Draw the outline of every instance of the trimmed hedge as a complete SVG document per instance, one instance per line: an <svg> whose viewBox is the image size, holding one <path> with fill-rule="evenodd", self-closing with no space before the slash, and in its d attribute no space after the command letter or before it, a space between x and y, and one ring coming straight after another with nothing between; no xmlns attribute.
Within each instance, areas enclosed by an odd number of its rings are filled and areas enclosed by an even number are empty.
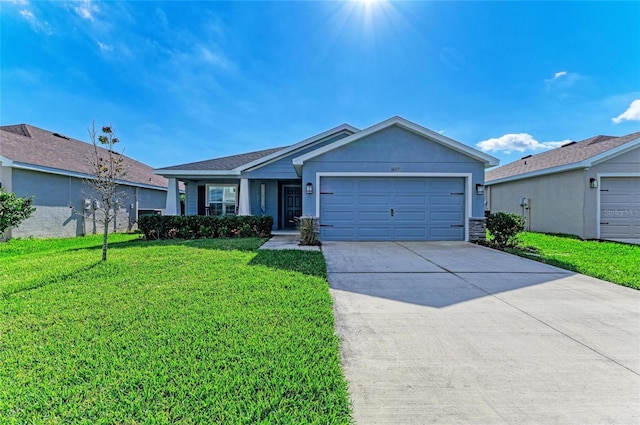
<svg viewBox="0 0 640 425"><path fill-rule="evenodd" d="M273 217L269 216L174 216L152 215L141 215L138 220L138 226L148 240L167 239L189 239L212 238L255 237L265 237L270 235L273 224Z"/></svg>

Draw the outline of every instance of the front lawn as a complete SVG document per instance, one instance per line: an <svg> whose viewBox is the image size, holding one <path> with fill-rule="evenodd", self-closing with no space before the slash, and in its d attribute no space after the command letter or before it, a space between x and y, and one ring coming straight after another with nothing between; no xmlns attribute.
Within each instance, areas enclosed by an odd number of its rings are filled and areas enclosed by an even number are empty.
<svg viewBox="0 0 640 425"><path fill-rule="evenodd" d="M584 241L574 236L568 235L555 235L526 232L519 234L520 247L507 250L518 255L540 261L563 268L636 289L640 289L640 246L623 244L612 242Z"/></svg>
<svg viewBox="0 0 640 425"><path fill-rule="evenodd" d="M338 424L351 422L347 386L340 367L338 341L334 333L332 307L321 253L301 251L289 252L255 251L263 239L234 239L179 241L140 241L129 235L113 235L107 264L100 262L100 237L42 241L18 240L0 244L0 423L56 424L61 423L201 423L266 424L279 423Z"/></svg>

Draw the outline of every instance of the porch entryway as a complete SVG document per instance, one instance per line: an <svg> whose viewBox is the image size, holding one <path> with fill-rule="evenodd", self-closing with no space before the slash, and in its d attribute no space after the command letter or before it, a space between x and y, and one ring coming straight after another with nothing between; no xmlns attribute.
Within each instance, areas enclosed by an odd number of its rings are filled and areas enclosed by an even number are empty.
<svg viewBox="0 0 640 425"><path fill-rule="evenodd" d="M301 185L286 184L282 186L282 205L281 212L282 210L280 228L283 229L295 229L296 225L295 218L302 216L302 189Z"/></svg>

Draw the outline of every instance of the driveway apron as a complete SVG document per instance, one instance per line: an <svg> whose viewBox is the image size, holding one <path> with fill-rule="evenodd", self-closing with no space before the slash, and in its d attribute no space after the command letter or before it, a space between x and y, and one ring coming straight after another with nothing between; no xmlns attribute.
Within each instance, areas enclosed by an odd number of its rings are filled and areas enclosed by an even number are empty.
<svg viewBox="0 0 640 425"><path fill-rule="evenodd" d="M462 242L325 242L323 248L334 305L337 333L341 339L342 360L351 395L355 422L363 424L640 424L640 291L627 288L479 246Z"/></svg>

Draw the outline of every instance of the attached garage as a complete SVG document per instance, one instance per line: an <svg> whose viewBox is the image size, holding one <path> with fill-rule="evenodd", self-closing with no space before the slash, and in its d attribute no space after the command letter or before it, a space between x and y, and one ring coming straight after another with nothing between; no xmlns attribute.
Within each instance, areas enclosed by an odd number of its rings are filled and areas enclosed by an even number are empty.
<svg viewBox="0 0 640 425"><path fill-rule="evenodd" d="M600 237L604 239L640 239L640 177L602 177L600 181Z"/></svg>
<svg viewBox="0 0 640 425"><path fill-rule="evenodd" d="M320 178L320 236L322 240L376 241L401 240L465 240L465 179L461 177L395 177L327 176Z"/></svg>
<svg viewBox="0 0 640 425"><path fill-rule="evenodd" d="M486 206L490 212L506 211L526 217L526 229L535 232L572 234L584 239L618 240L633 243L640 243L640 131L619 137L600 135L580 141L568 143L560 147L534 155L530 155L486 173Z"/></svg>
<svg viewBox="0 0 640 425"><path fill-rule="evenodd" d="M483 201L484 169L497 163L496 159L454 140L398 117L395 117L293 159L293 165L302 179L303 193L303 215L317 217L319 224L320 241L463 241L484 239L485 233Z"/></svg>

